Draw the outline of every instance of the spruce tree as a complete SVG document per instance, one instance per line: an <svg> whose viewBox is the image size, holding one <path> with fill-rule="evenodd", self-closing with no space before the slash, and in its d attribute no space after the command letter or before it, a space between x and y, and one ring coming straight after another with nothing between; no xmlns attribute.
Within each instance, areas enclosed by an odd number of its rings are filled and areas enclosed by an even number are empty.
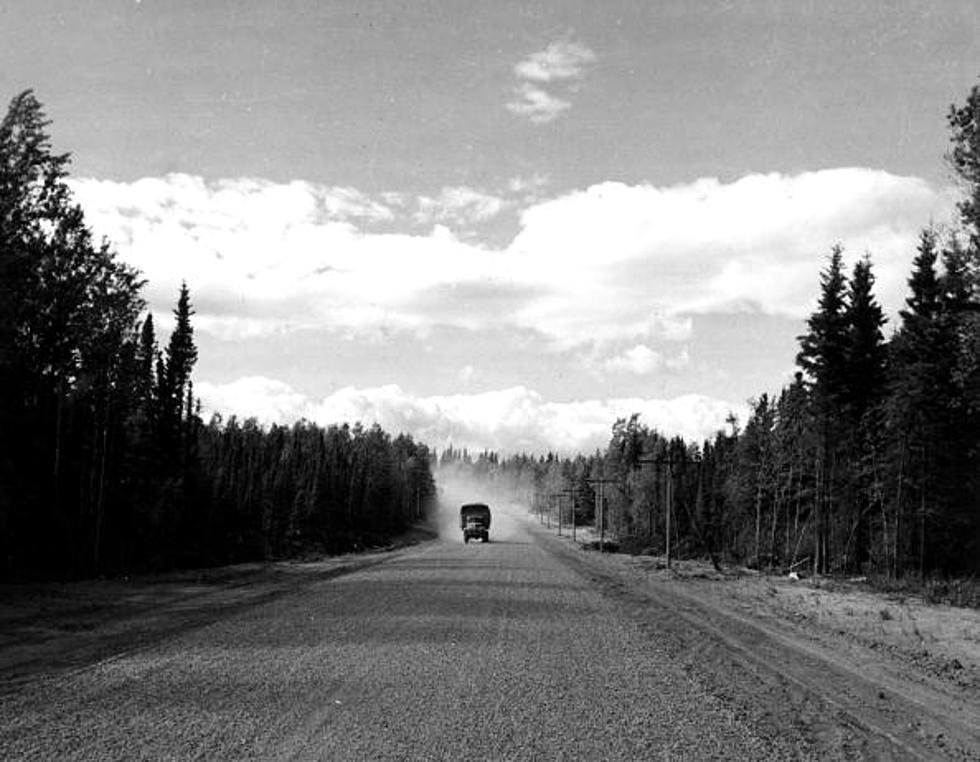
<svg viewBox="0 0 980 762"><path fill-rule="evenodd" d="M170 413L180 419L191 374L198 355L193 338L193 329L190 318L194 313L191 307L189 290L185 281L181 285L177 305L174 311L175 325L168 344L165 356L167 404L170 408Z"/></svg>
<svg viewBox="0 0 980 762"><path fill-rule="evenodd" d="M870 258L866 257L855 264L850 281L847 308L849 334L847 348L847 377L846 412L849 429L846 440L848 451L848 480L846 505L848 509L848 555L852 564L859 568L870 558L870 514L874 506L878 481L877 468L881 453L881 411L887 384L887 351L882 332L886 319L873 294L874 278Z"/></svg>
<svg viewBox="0 0 980 762"><path fill-rule="evenodd" d="M843 251L840 245L834 245L827 267L821 274L821 292L817 309L807 321L809 332L799 337L800 345L797 362L809 379L817 431L818 449L814 466L816 487L813 503L813 560L815 572L824 572L830 568L835 513L840 499L839 483L845 475L841 472L843 423L838 411L847 405L847 355L850 334L846 300L847 284L843 269Z"/></svg>
<svg viewBox="0 0 980 762"><path fill-rule="evenodd" d="M974 85L962 106L951 106L947 119L951 134L952 146L947 158L954 172L961 180L964 186L964 197L958 204L960 221L970 238L970 248L974 251L980 250L980 85Z"/></svg>
<svg viewBox="0 0 980 762"><path fill-rule="evenodd" d="M874 278L870 258L866 257L855 264L849 284L846 312L846 318L848 333L845 353L846 363L846 400L852 421L858 423L881 402L886 384L887 351L882 330L887 320L873 293Z"/></svg>

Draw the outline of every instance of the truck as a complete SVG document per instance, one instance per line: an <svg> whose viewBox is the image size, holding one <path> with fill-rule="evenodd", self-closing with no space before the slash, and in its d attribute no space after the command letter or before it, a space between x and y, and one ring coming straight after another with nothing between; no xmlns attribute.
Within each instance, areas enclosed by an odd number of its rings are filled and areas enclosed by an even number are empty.
<svg viewBox="0 0 980 762"><path fill-rule="evenodd" d="M460 513L460 522L463 535L464 543L468 543L470 539L479 539L483 542L489 542L489 530L491 522L491 512L489 506L483 503L468 503L461 506Z"/></svg>

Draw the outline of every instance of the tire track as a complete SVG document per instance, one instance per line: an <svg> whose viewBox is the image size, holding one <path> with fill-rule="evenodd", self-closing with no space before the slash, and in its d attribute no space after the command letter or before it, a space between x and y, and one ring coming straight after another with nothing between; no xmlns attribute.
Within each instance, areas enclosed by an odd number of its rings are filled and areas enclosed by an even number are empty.
<svg viewBox="0 0 980 762"><path fill-rule="evenodd" d="M607 592L653 638L665 645L672 656L718 696L741 707L744 714L780 733L798 734L813 755L849 758L884 758L933 759L937 754L960 759L980 759L980 725L976 720L975 708L952 705L948 696L929 692L925 686L904 684L894 678L863 674L859 667L806 642L805 637L778 631L651 580L632 575L612 560L584 553L540 531L534 535L551 551Z"/></svg>

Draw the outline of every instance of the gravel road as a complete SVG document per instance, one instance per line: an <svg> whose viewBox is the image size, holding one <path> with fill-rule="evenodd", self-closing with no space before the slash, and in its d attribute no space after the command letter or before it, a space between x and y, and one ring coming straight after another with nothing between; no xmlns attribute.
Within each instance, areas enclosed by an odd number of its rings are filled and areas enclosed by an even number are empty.
<svg viewBox="0 0 980 762"><path fill-rule="evenodd" d="M745 638L767 640L766 634L718 632L725 624L665 591L658 593L618 572L605 560L573 549L524 519L495 514L492 542L464 544L456 536L397 551L338 576L296 576L296 584L202 620L199 613L157 640L144 639L110 657L6 685L0 692L0 758L7 759L479 759L754 759L864 756L925 757L943 750L896 734L861 713L860 701L844 707L825 690L808 700L787 703L780 689L806 695L805 675L766 681L758 676L766 670L743 653ZM763 659L791 659L785 650L762 650Z"/></svg>

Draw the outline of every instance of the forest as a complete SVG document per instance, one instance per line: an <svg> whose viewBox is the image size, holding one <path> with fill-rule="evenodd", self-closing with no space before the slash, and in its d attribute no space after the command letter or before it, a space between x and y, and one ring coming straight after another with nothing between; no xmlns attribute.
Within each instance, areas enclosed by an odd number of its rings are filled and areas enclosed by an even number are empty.
<svg viewBox="0 0 980 762"><path fill-rule="evenodd" d="M307 422L263 428L254 420L203 420L191 377L197 359L191 295L185 284L178 293L168 340L160 347L153 319L141 295L144 283L139 272L119 261L109 242L95 240L66 183L70 156L53 152L42 106L30 90L13 98L0 129L0 579L77 577L284 557L311 550L342 551L379 543L418 520L435 495L428 448L405 435L393 437L377 427L340 425L323 428Z"/></svg>
<svg viewBox="0 0 980 762"><path fill-rule="evenodd" d="M53 152L42 107L30 90L13 98L0 131L0 578L76 577L285 557L313 549L330 553L380 542L422 518L436 497L433 468L466 472L507 488L540 514L574 510L578 522L594 522L600 491L605 525L625 551L672 553L774 569L806 569L815 573L867 572L888 575L973 575L980 571L980 87L973 87L964 105L951 107L949 164L964 189L954 227L923 229L912 259L905 305L892 327L875 297L873 260L867 255L846 272L842 247L831 246L818 282L819 302L800 337L796 378L777 394L761 393L744 423L733 417L711 440L690 443L648 427L635 416L614 422L606 450L575 457L471 454L449 447L440 456L409 436L356 425L261 426L253 419L203 420L191 377L197 359L191 294L185 284L177 296L167 340L161 343L143 296L141 274L120 261L108 241L96 241L67 185L69 155Z"/></svg>
<svg viewBox="0 0 980 762"><path fill-rule="evenodd" d="M819 279L819 301L800 337L795 379L777 394L760 393L743 424L730 416L726 429L704 442L687 442L647 427L635 416L615 422L606 450L573 458L516 456L448 450L441 455L441 467L494 481L545 515L594 524L601 490L606 527L625 551L665 553L669 542L675 556L698 556L762 568L818 573L867 573L893 578L980 574L980 86L973 87L964 105L952 107L947 118L952 140L948 161L963 190L955 227L922 229L908 278L906 303L886 340L886 317L875 296L872 259L865 255L846 273L841 246L832 246Z"/></svg>

